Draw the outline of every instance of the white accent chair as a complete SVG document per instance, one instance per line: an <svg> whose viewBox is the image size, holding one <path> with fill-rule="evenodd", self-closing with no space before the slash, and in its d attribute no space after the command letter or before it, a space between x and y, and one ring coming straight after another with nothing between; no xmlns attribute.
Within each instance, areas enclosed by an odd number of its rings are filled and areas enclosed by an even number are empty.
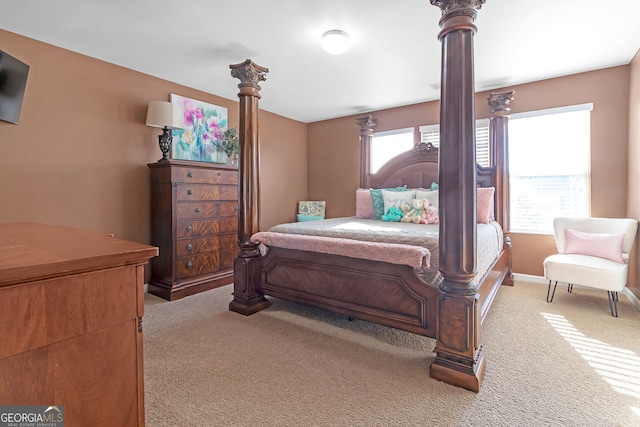
<svg viewBox="0 0 640 427"><path fill-rule="evenodd" d="M544 262L544 270L545 278L549 280L547 296L547 302L552 303L558 282L565 282L568 286L568 293L572 292L574 284L585 287L607 290L611 313L613 317L618 317L617 303L618 299L618 293L626 287L628 274L628 260L629 254L634 244L638 223L635 219L611 218L572 218L563 217L554 219L554 232L558 254L547 257ZM594 233L608 235L624 235L622 243L622 263L596 256L582 254L579 250L567 254L567 229L585 233ZM551 292L551 284L554 280L553 294Z"/></svg>

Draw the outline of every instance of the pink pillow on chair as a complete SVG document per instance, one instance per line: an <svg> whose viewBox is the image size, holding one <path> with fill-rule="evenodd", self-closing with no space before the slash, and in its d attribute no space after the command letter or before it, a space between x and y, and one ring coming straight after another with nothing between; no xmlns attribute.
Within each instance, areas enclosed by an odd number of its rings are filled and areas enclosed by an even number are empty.
<svg viewBox="0 0 640 427"><path fill-rule="evenodd" d="M579 254L592 256L602 258L621 263L624 262L622 251L624 238L624 234L606 234L588 233L566 228L565 231L566 245L564 253L569 254Z"/></svg>

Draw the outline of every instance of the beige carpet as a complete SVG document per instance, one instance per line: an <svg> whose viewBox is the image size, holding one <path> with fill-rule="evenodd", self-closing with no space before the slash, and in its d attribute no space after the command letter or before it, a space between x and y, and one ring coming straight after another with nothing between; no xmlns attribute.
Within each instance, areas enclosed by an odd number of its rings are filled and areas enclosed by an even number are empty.
<svg viewBox="0 0 640 427"><path fill-rule="evenodd" d="M617 320L610 315L606 293L575 288L573 294L560 287L552 304L545 303L547 286L519 282L515 287L502 287L482 329L487 369L483 387L478 394L429 379L429 365L433 359L434 340L385 327L274 299L271 308L247 317L227 311L232 287L228 286L171 302L145 295L144 342L146 423L149 427L172 426L625 426L640 425L640 313L621 295Z"/></svg>

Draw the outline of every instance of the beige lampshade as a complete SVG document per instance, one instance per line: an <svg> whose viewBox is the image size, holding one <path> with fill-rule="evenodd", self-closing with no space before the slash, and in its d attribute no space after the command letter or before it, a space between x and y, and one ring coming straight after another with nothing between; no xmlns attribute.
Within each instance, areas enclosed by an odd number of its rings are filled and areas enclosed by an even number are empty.
<svg viewBox="0 0 640 427"><path fill-rule="evenodd" d="M162 128L166 127L172 129L184 129L184 120L183 111L181 105L165 101L151 101L148 107L146 123L149 126Z"/></svg>

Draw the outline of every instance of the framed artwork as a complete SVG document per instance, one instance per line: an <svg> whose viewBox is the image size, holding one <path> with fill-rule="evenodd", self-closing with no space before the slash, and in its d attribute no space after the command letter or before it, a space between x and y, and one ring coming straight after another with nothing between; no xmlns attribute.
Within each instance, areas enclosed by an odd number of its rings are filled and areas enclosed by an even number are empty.
<svg viewBox="0 0 640 427"><path fill-rule="evenodd" d="M223 149L222 144L223 136L228 127L228 119L227 108L218 106L177 95L172 93L170 97L171 103L177 103L182 106L184 114L184 129L176 129L172 130L173 141L172 146L172 159L201 161L205 162L226 163L228 158Z"/></svg>

